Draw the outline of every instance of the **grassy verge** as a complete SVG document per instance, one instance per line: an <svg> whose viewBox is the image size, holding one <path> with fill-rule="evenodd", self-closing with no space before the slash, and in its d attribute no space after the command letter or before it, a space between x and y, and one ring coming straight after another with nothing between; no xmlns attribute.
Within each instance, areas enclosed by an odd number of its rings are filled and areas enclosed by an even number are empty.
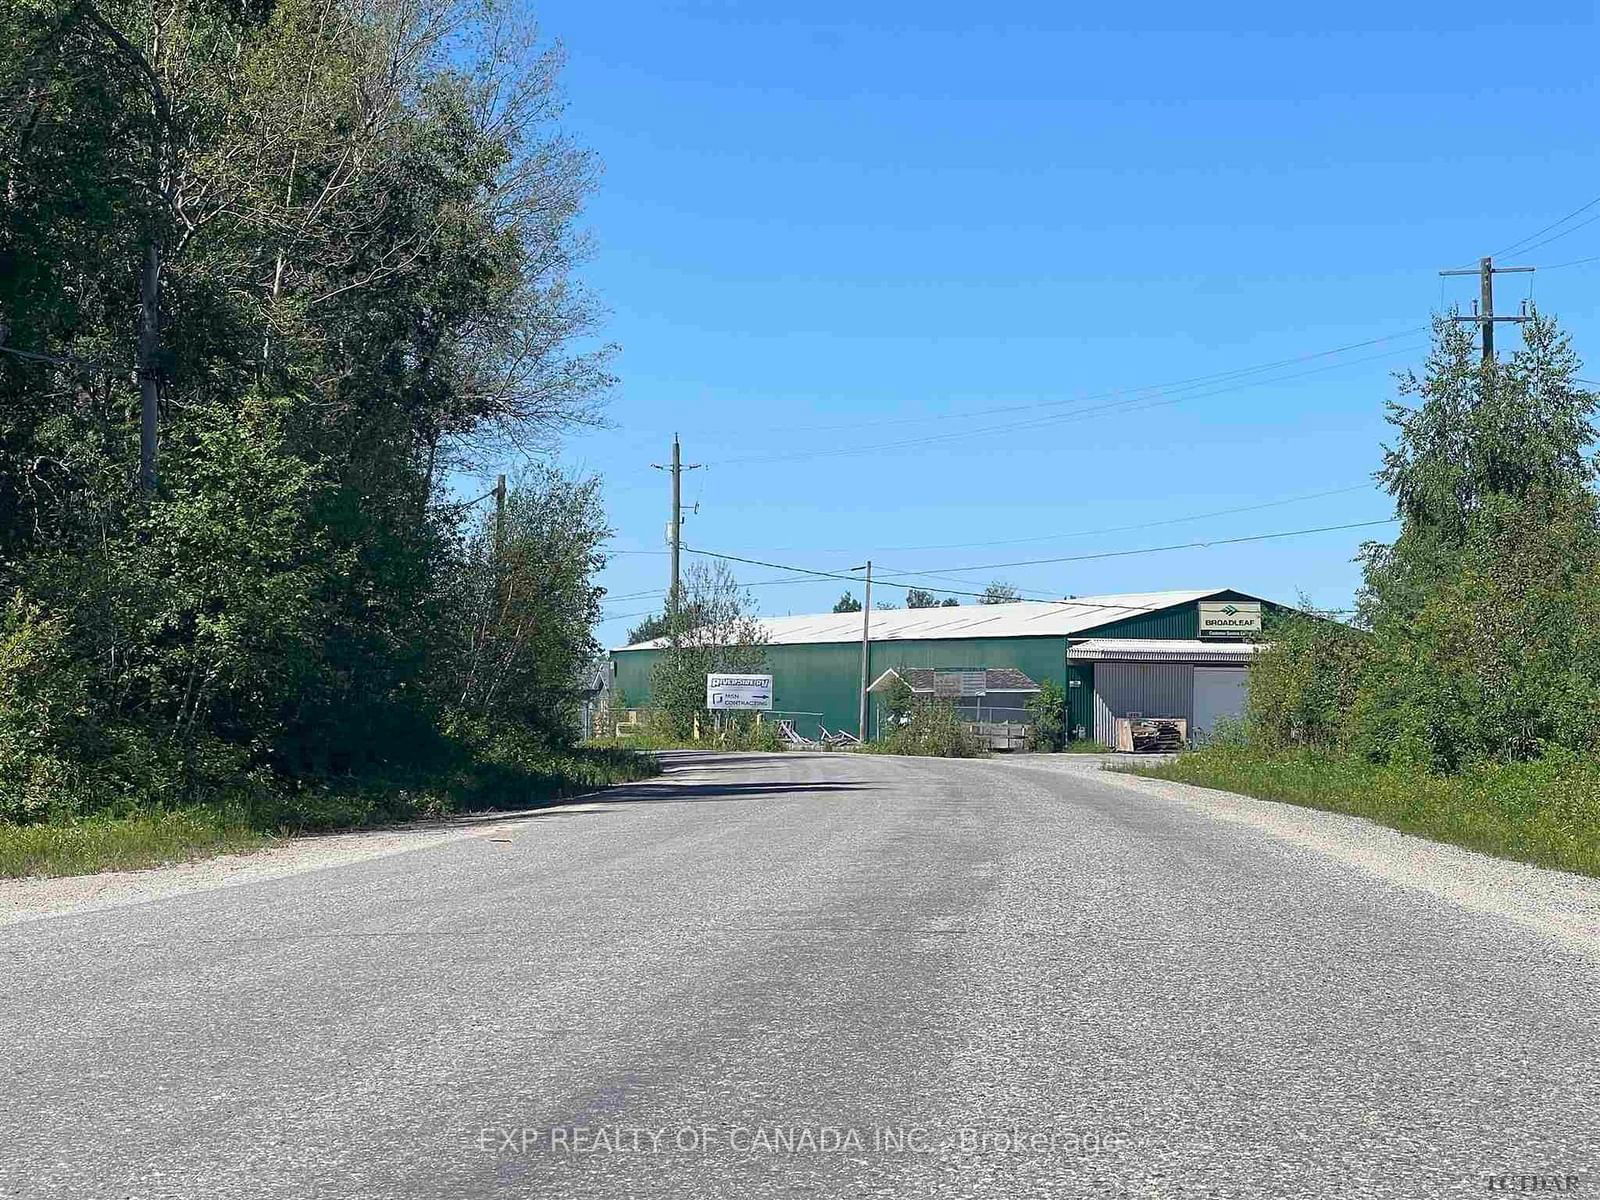
<svg viewBox="0 0 1600 1200"><path fill-rule="evenodd" d="M140 814L123 817L99 817L65 823L16 824L0 823L0 877L59 876L138 868L260 848L273 840L271 836L206 808Z"/></svg>
<svg viewBox="0 0 1600 1200"><path fill-rule="evenodd" d="M501 743L447 771L390 780L327 781L255 796L249 804L147 811L35 823L0 822L0 877L57 876L151 867L260 848L282 837L304 833L375 827L455 813L530 808L657 774L660 768L651 756L623 748L584 747L534 752Z"/></svg>
<svg viewBox="0 0 1600 1200"><path fill-rule="evenodd" d="M1404 832L1535 865L1600 876L1600 757L1555 755L1534 762L1477 766L1450 777L1311 752L1272 755L1237 747L1217 747L1185 753L1171 763L1126 769L1135 774L1183 782L1307 807L1356 815Z"/></svg>
<svg viewBox="0 0 1600 1200"><path fill-rule="evenodd" d="M788 745L771 726L763 726L759 732L721 737L708 733L702 740L682 739L659 733L642 732L618 738L600 738L586 743L587 747L596 749L638 751L683 750L714 751L741 751L782 752L788 749Z"/></svg>

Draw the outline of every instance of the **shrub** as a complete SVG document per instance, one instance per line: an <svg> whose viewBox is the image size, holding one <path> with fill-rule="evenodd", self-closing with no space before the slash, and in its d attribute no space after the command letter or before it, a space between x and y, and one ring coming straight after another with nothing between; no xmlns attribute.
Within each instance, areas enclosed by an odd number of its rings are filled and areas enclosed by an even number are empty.
<svg viewBox="0 0 1600 1200"><path fill-rule="evenodd" d="M1273 620L1269 644L1257 653L1251 665L1246 719L1249 737L1263 747L1274 749L1302 746L1328 748L1344 744L1348 735L1348 722L1361 681L1366 639L1364 634L1315 612L1282 614Z"/></svg>
<svg viewBox="0 0 1600 1200"><path fill-rule="evenodd" d="M1040 691L1030 698L1026 707L1034 720L1029 732L1028 744L1030 750L1053 752L1061 750L1066 739L1065 690L1053 680L1047 679L1040 684Z"/></svg>
<svg viewBox="0 0 1600 1200"><path fill-rule="evenodd" d="M929 699L916 701L909 714L909 720L878 741L868 744L866 749L879 753L960 758L982 757L987 753L980 739L966 728L952 704L946 701Z"/></svg>

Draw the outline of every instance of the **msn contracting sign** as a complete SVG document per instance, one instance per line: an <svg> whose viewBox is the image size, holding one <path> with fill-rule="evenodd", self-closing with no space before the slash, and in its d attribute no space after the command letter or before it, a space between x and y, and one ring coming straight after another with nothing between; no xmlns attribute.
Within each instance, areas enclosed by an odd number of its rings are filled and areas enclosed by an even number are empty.
<svg viewBox="0 0 1600 1200"><path fill-rule="evenodd" d="M714 674L707 674L706 703L709 710L757 710L770 711L772 707L772 676L767 674Z"/></svg>
<svg viewBox="0 0 1600 1200"><path fill-rule="evenodd" d="M1200 601L1199 606L1199 622L1198 631L1201 636L1226 636L1260 632L1262 627L1261 606L1259 601Z"/></svg>

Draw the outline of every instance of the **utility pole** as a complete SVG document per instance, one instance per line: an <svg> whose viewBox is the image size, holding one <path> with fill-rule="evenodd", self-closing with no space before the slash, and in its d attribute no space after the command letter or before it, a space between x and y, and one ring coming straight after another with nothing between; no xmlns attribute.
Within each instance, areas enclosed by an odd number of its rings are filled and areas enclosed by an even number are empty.
<svg viewBox="0 0 1600 1200"><path fill-rule="evenodd" d="M494 491L495 503L495 518L494 535L495 557L497 565L503 562L505 545L505 508L507 492L505 475L499 473Z"/></svg>
<svg viewBox="0 0 1600 1200"><path fill-rule="evenodd" d="M141 396L139 481L143 492L154 493L157 488L157 442L159 395L160 303L160 260L158 247L152 238L147 247L140 280L140 313L138 335L138 376Z"/></svg>
<svg viewBox="0 0 1600 1200"><path fill-rule="evenodd" d="M674 433L671 465L653 464L654 469L670 470L672 481L671 520L667 531L670 547L670 585L666 607L669 631L675 633L678 627L678 612L680 592L680 556L682 523L681 480L682 473L687 470L698 469L703 464L682 464L679 437Z"/></svg>
<svg viewBox="0 0 1600 1200"><path fill-rule="evenodd" d="M862 609L863 618L861 650L859 704L858 715L858 737L863 744L868 740L867 731L870 637L870 621L872 609L871 587L872 583L872 562L868 559L863 567L855 567L850 570L865 570L865 597Z"/></svg>
<svg viewBox="0 0 1600 1200"><path fill-rule="evenodd" d="M505 590L505 528L506 478L504 474L499 474L493 494L495 499L494 538L493 548L494 558L493 570L494 578L494 603L498 613L504 603L503 594Z"/></svg>
<svg viewBox="0 0 1600 1200"><path fill-rule="evenodd" d="M1480 281L1480 297L1471 316L1457 316L1452 319L1458 322L1474 322L1481 328L1481 355L1483 363L1491 363L1495 360L1494 327L1496 322L1522 323L1529 319L1526 300L1522 306L1522 311L1517 316L1498 316L1494 315L1493 276L1504 273L1533 273L1535 267L1495 267L1490 256L1481 259L1478 267L1440 271L1441 276L1479 275Z"/></svg>

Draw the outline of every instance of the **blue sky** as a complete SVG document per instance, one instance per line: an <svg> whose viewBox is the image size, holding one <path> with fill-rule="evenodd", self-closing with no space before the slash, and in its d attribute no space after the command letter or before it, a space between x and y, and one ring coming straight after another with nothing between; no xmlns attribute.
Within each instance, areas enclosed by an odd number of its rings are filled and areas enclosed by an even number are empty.
<svg viewBox="0 0 1600 1200"><path fill-rule="evenodd" d="M701 470L686 475L686 545L833 571L864 560L953 577L929 582L975 590L997 576L1040 596L1214 585L1343 607L1359 580L1353 550L1386 527L1160 553L969 571L1015 560L1076 556L1380 519L1391 510L1369 483L1380 453L1391 370L1418 360L1430 311L1473 298L1474 280L1441 281L1437 272L1520 240L1598 195L1594 5L1375 5L1086 6L1058 4L543 2L542 30L566 46L567 129L604 162L602 185L585 218L596 249L582 276L611 312L605 336L621 345L610 427L569 438L562 461L603 475L615 539L603 642L614 644L665 585L666 459L674 429ZM1532 295L1600 357L1600 261L1535 274ZM764 614L828 609L842 583L767 584L785 572L739 566ZM1571 234L1503 261L1551 265L1600 254L1600 204L1564 226ZM1183 389L1139 390L1274 362L1284 366ZM1529 293L1527 275L1498 280L1503 311Z"/></svg>

